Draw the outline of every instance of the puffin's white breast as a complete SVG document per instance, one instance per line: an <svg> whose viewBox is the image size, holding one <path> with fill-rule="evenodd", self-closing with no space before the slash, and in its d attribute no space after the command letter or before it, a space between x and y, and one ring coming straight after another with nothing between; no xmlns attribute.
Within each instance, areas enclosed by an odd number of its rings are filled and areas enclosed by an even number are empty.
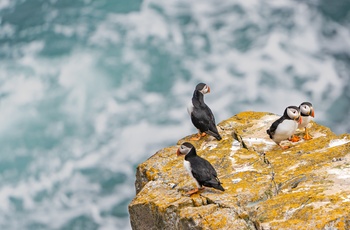
<svg viewBox="0 0 350 230"><path fill-rule="evenodd" d="M273 140L277 143L282 142L280 141L286 140L292 136L296 130L298 126L298 124L295 120L291 120L287 119L285 120L277 126L277 128L273 137Z"/></svg>
<svg viewBox="0 0 350 230"><path fill-rule="evenodd" d="M189 161L185 160L184 159L183 165L184 163L184 166L188 172L190 176L194 178L192 173L192 169Z"/></svg>
<svg viewBox="0 0 350 230"><path fill-rule="evenodd" d="M191 114L193 111L193 106L192 101L190 101L187 106L187 111L190 116L191 116Z"/></svg>
<svg viewBox="0 0 350 230"><path fill-rule="evenodd" d="M191 177L194 178L195 181L199 189L201 187L195 178L193 177L191 165L189 161L185 160L184 159L183 165L184 163L184 166L188 172Z"/></svg>
<svg viewBox="0 0 350 230"><path fill-rule="evenodd" d="M298 124L298 128L303 128L307 126L312 119L313 121L313 117L311 116L306 116L304 117L303 115L302 119L302 123L300 124Z"/></svg>

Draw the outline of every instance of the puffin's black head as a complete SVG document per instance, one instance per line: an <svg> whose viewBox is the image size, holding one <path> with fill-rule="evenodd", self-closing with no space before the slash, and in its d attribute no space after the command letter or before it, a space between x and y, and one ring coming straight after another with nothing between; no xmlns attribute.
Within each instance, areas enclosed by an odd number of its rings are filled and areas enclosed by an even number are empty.
<svg viewBox="0 0 350 230"><path fill-rule="evenodd" d="M287 118L288 119L294 120L298 122L299 123L303 122L301 117L299 108L295 106L288 106L285 110L283 116Z"/></svg>
<svg viewBox="0 0 350 230"><path fill-rule="evenodd" d="M197 90L203 94L210 93L210 87L204 83L200 83L196 86L195 90Z"/></svg>
<svg viewBox="0 0 350 230"><path fill-rule="evenodd" d="M299 108L302 115L306 116L310 116L314 117L314 110L312 104L309 102L304 102L300 104Z"/></svg>
<svg viewBox="0 0 350 230"><path fill-rule="evenodd" d="M187 142L185 142L182 144L181 145L177 151L177 156L186 155L193 149L194 149L194 147L191 143Z"/></svg>

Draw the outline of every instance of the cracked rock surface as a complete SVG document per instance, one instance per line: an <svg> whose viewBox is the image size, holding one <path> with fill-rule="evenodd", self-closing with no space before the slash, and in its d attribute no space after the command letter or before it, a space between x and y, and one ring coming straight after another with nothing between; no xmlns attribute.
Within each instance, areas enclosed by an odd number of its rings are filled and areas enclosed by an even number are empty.
<svg viewBox="0 0 350 230"><path fill-rule="evenodd" d="M313 122L309 123L309 133L313 136L313 140L303 141L303 130L298 130L296 134L300 137L301 141L294 143L287 141L283 145L290 145L289 149L283 150L274 143L266 134L266 130L278 116L273 114L261 112L242 112L218 124L219 131L223 139L218 141L208 135L199 141L190 141L190 136L180 139L176 146L167 147L159 151L137 167L135 184L136 196L129 205L130 220L133 229L260 229L350 229L350 134L336 135L328 128ZM222 192L211 188L206 188L202 192L189 197L185 193L197 186L183 166L183 157L176 157L176 151L180 144L186 141L190 142L197 148L197 154L206 159L214 166L226 191Z"/></svg>

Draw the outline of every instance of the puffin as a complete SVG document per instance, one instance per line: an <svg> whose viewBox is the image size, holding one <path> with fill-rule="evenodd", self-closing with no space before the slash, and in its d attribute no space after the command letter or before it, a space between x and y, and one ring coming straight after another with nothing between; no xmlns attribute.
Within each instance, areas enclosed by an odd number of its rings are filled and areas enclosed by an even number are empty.
<svg viewBox="0 0 350 230"><path fill-rule="evenodd" d="M278 119L274 122L272 124L269 129L265 130L271 139L283 149L285 149L290 148L287 146L282 146L280 145L281 141L290 139L296 130L298 126L302 121L302 117L301 117L299 108L296 106L288 106L285 110L283 115ZM290 140L294 142L296 141L292 140Z"/></svg>
<svg viewBox="0 0 350 230"><path fill-rule="evenodd" d="M191 195L198 192L199 190L203 190L206 187L211 187L223 191L225 191L221 184L222 184L217 177L217 173L213 166L205 159L197 155L195 147L189 142L184 142L186 143L181 144L177 151L177 156L181 156L185 155L184 160L184 166L188 172L191 177L196 181L197 186L198 187L194 189L187 192L187 195Z"/></svg>
<svg viewBox="0 0 350 230"><path fill-rule="evenodd" d="M299 107L301 116L302 116L302 121L299 125L298 123L298 129L306 128L305 129L305 134L303 138L304 140L308 140L312 139L308 132L307 126L312 119L313 121L314 116L314 112L313 105L309 102L302 102ZM293 138L299 141L299 137L295 136L293 136Z"/></svg>
<svg viewBox="0 0 350 230"><path fill-rule="evenodd" d="M218 140L222 139L217 129L214 116L210 108L205 104L204 99L204 94L210 93L210 87L204 83L198 83L194 91L191 103L188 105L187 110L191 118L193 125L198 129L198 133L196 137L191 138L191 140L200 140L200 138L208 134L214 137Z"/></svg>

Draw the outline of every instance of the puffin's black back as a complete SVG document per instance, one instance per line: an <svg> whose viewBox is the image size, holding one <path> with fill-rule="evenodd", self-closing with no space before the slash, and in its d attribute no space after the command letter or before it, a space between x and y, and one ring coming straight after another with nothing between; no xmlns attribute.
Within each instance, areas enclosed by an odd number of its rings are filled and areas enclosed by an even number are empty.
<svg viewBox="0 0 350 230"><path fill-rule="evenodd" d="M272 139L275 132L279 124L283 122L283 121L287 119L291 120L292 119L288 116L287 111L288 108L293 108L299 110L299 108L295 106L290 106L286 108L283 115L278 119L274 122L272 124L268 130L266 130L267 133L271 139Z"/></svg>
<svg viewBox="0 0 350 230"><path fill-rule="evenodd" d="M201 186L211 187L224 191L224 189L221 185L221 183L217 177L217 173L213 166L206 160L197 155L196 152L195 148L191 148L193 149L185 156L185 160L189 161L191 166L192 172L193 177L196 179Z"/></svg>
<svg viewBox="0 0 350 230"><path fill-rule="evenodd" d="M283 122L285 120L284 116L281 116L279 119L272 123L272 124L268 130L266 130L267 133L272 140L273 138L273 136L279 124Z"/></svg>
<svg viewBox="0 0 350 230"><path fill-rule="evenodd" d="M202 132L205 132L213 136L218 140L222 139L217 129L215 119L213 114L211 110L205 103L203 94L197 90L198 84L192 98L193 110L191 114L191 119L194 126Z"/></svg>

